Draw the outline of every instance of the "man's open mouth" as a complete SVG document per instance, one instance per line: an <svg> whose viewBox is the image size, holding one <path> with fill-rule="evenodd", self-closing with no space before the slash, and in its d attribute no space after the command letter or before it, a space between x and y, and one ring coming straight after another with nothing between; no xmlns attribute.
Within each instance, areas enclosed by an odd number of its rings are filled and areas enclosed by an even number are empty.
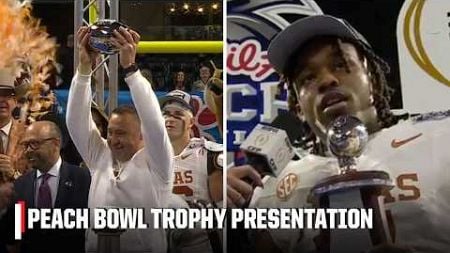
<svg viewBox="0 0 450 253"><path fill-rule="evenodd" d="M325 112L334 108L340 107L345 105L348 100L348 97L341 92L339 91L328 91L322 99L320 105L320 109L324 112Z"/></svg>

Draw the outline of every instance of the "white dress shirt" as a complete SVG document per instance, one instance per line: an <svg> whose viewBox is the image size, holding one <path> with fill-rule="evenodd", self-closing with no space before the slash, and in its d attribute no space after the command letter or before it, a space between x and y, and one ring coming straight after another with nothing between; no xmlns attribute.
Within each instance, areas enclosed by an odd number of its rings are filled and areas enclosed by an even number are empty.
<svg viewBox="0 0 450 253"><path fill-rule="evenodd" d="M51 168L51 169L46 173L50 175L49 179L47 181L50 188L51 194L52 203L52 207L54 207L56 199L58 186L59 184L60 169L62 162L62 160L60 156L57 161ZM37 204L39 189L40 186L42 181L42 177L43 173L38 170L37 171L36 175L35 192L35 204Z"/></svg>
<svg viewBox="0 0 450 253"><path fill-rule="evenodd" d="M12 125L12 120L10 120L5 126L0 129L0 136L2 140L3 145L3 149L5 152L6 153L8 145L9 139L9 135Z"/></svg>

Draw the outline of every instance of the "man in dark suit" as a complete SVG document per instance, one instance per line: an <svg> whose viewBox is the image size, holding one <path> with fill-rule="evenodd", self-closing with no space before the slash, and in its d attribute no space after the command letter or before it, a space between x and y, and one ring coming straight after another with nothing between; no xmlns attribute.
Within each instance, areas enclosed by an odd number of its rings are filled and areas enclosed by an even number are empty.
<svg viewBox="0 0 450 253"><path fill-rule="evenodd" d="M87 206L90 183L90 175L89 171L66 163L62 161L60 156L61 138L61 133L57 125L49 121L39 121L30 125L26 130L23 138L19 143L24 150L24 154L32 170L20 177L15 181L14 188L16 196L14 202L18 200L24 200L27 208L86 208ZM85 239L84 230L48 230L35 229L26 231L21 241L18 241L21 252L85 252ZM13 222L13 207L3 218ZM12 223L8 227L12 228Z"/></svg>

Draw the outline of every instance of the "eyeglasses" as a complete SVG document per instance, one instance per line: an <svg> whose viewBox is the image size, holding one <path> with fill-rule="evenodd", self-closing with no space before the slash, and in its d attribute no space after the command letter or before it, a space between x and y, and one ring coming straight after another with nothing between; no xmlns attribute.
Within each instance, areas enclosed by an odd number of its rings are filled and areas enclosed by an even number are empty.
<svg viewBox="0 0 450 253"><path fill-rule="evenodd" d="M39 148L44 142L54 139L58 139L54 137L49 137L51 138L48 138L40 140L36 140L24 141L19 144L25 149L27 149L29 147L33 150L35 150Z"/></svg>

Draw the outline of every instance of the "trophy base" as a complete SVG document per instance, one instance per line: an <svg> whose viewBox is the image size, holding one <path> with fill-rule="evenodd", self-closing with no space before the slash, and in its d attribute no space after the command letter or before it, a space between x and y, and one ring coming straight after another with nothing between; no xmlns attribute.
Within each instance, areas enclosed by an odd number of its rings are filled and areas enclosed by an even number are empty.
<svg viewBox="0 0 450 253"><path fill-rule="evenodd" d="M326 229L321 231L319 242L320 246L318 247L320 252L335 253L345 252L346 253L357 253L364 252L379 244L391 242L389 231L387 225L383 201L380 197L384 191L389 190L394 186L388 174L382 171L351 171L345 174L332 176L321 181L311 189L311 193L313 197L313 203L321 208L342 208L346 209L350 208L367 209L371 208L373 211L373 229L340 229L332 230Z"/></svg>
<svg viewBox="0 0 450 253"><path fill-rule="evenodd" d="M94 231L97 235L98 238L97 243L97 252L100 253L120 253L120 236L124 231L125 233L125 229L110 229L106 228L108 229L94 229Z"/></svg>
<svg viewBox="0 0 450 253"><path fill-rule="evenodd" d="M369 188L373 190L379 189L382 190L387 187L390 189L394 186L391 179L390 180L389 174L383 171L349 171L348 173L340 175L331 176L322 180L317 184L313 187L312 192L315 195L320 195L332 192L343 190L347 190L350 188Z"/></svg>

